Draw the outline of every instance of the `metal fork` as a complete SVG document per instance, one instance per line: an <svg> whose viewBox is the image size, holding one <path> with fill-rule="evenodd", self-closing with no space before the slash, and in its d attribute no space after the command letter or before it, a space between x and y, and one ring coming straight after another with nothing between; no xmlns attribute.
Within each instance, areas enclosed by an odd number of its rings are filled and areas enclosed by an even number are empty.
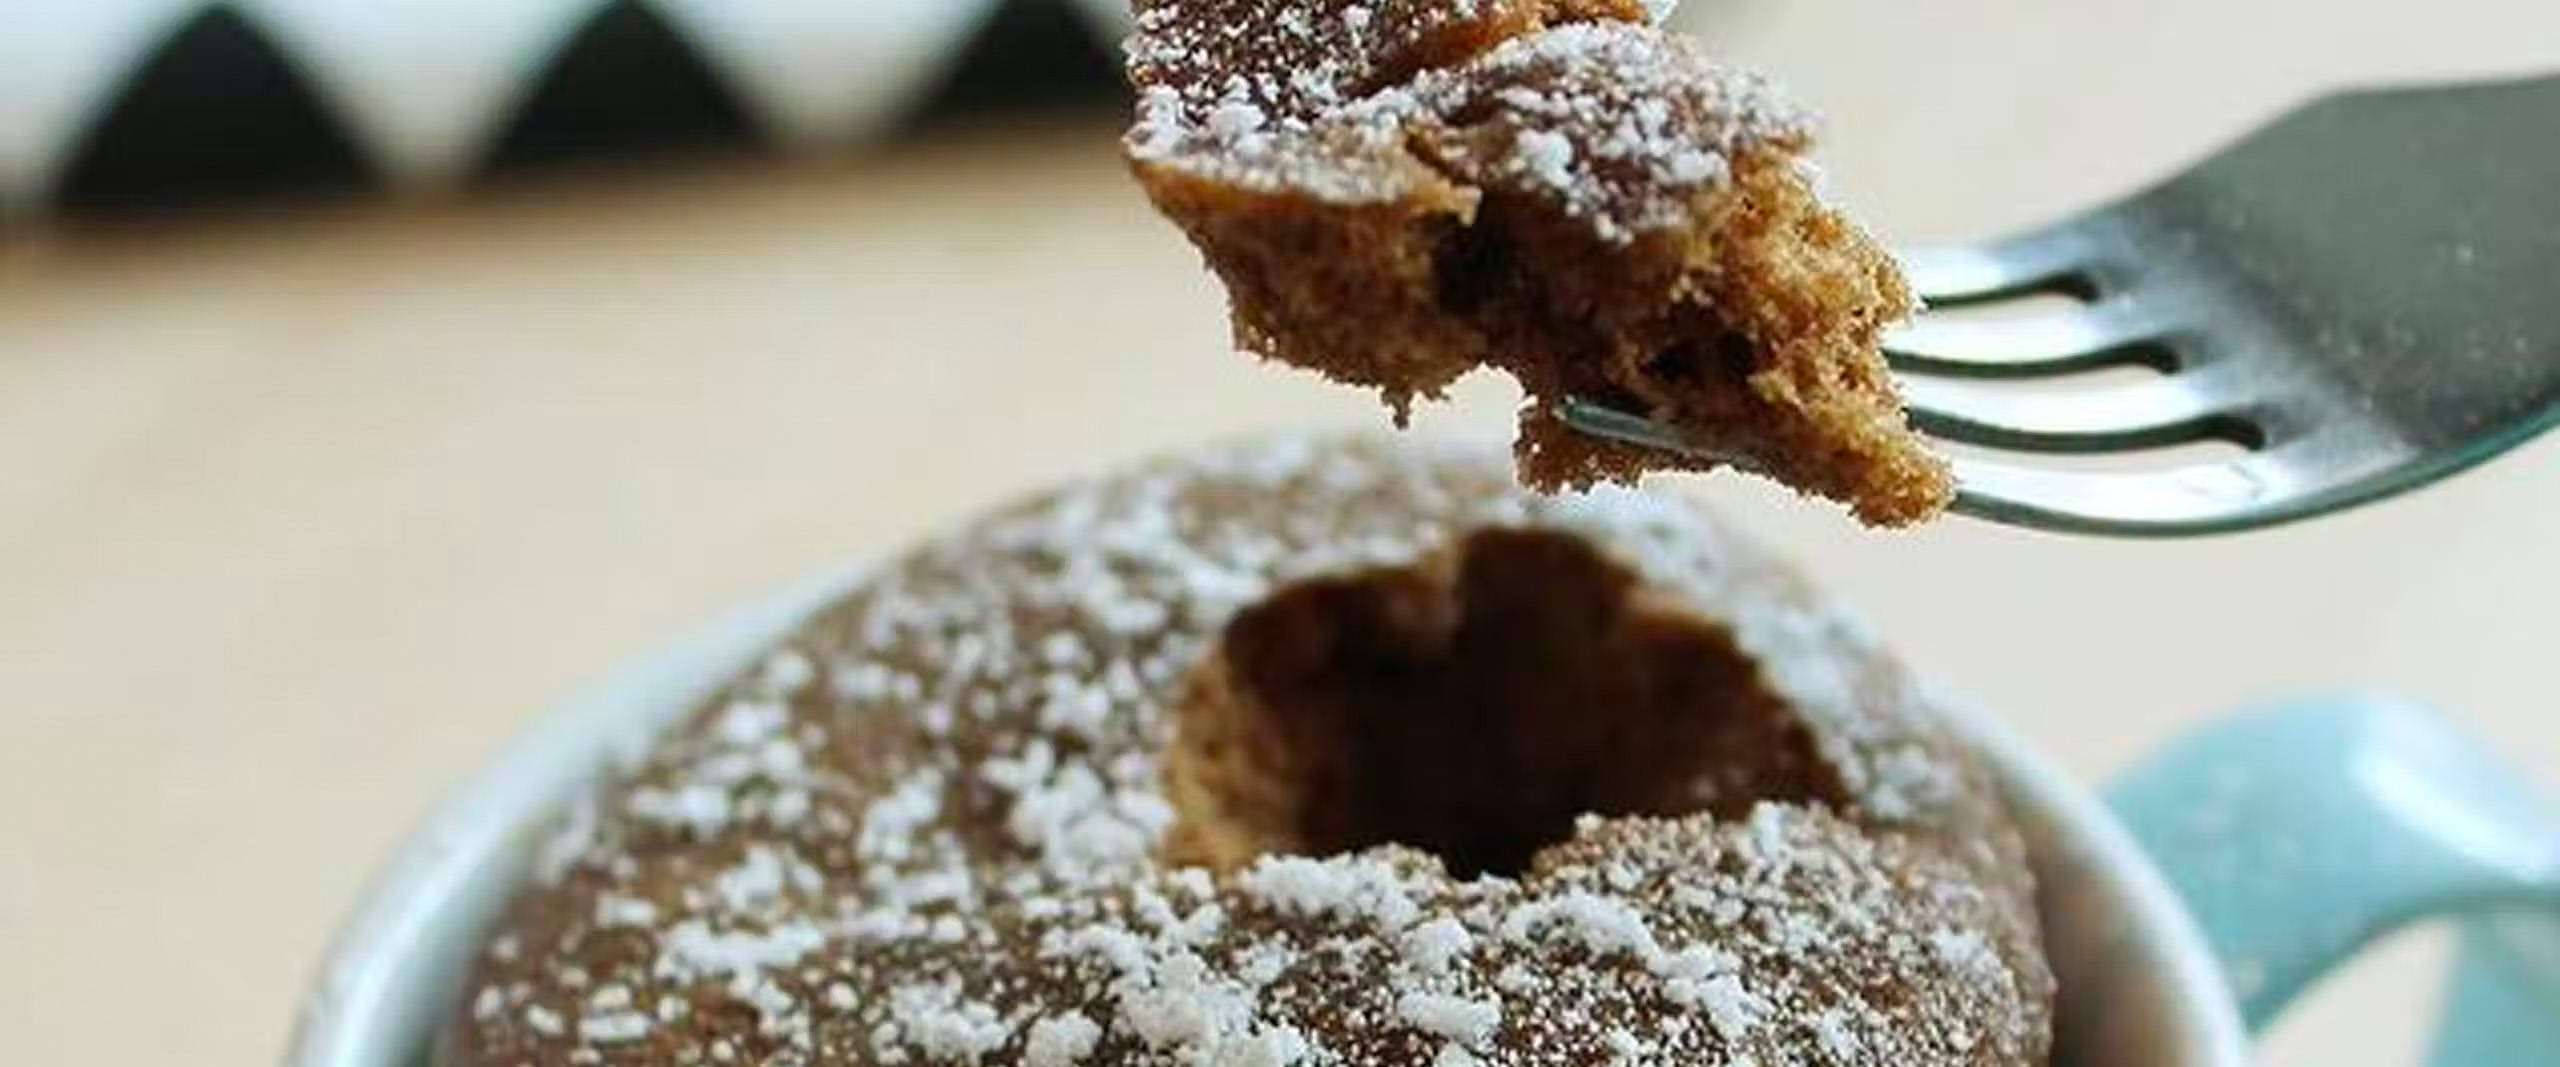
<svg viewBox="0 0 2560 1067"><path fill-rule="evenodd" d="M1916 427L1948 440L2017 452L2114 453L2218 439L2247 449L2239 458L2144 471L2091 471L1958 457L1958 512L2003 523L2087 533L2160 536L2231 531L2297 520L2408 490L2485 460L2560 422L2560 75L2523 80L2340 93L2299 108L2174 179L2115 204L1986 245L1913 251L1902 257L1916 292L1933 307L1987 304L2047 292L2079 302L1997 321L1922 314L1886 344ZM1577 399L1560 413L1579 432L1643 446L1690 451L1675 429ZM2159 376L2026 394L1982 380L2056 377L2126 364L2152 366Z"/></svg>

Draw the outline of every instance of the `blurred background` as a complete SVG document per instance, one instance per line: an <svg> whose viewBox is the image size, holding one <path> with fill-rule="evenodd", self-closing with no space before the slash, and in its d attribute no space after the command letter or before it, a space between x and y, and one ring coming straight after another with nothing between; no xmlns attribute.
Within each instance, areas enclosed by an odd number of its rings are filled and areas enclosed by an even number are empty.
<svg viewBox="0 0 2560 1067"><path fill-rule="evenodd" d="M1219 294L1122 174L1114 0L243 0L0 0L0 700L0 1028L23 1063L249 1063L275 1058L323 942L391 847L447 788L589 678L757 595L902 543L1013 493L1146 453L1263 429L1383 423L1370 400L1230 353ZM2233 704L2307 690L2370 685L2436 703L2553 781L2560 776L2549 658L2560 591L2560 439L2415 495L2291 529L2195 543L2102 543L1954 521L1890 536L1734 477L1678 481L1792 550L1942 682L1980 700L2091 781ZM1984 236L2135 189L2325 87L2560 68L2560 9L2545 0L2162 0L2141 4L1999 0L1691 0L1679 18L1721 55L1772 71L1831 116L1827 162L1841 195L1894 241ZM2397 939L2282 1025L2267 1060L2292 1066L2411 1063L2432 1012L2442 944L2424 931ZM1515 396L1503 382L1471 381L1424 432L1502 434Z"/></svg>

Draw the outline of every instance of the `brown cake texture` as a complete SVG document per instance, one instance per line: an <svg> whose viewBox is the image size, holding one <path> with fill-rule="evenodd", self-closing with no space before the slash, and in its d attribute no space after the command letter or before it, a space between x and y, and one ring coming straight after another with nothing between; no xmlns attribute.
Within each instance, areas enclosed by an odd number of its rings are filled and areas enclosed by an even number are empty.
<svg viewBox="0 0 2560 1067"><path fill-rule="evenodd" d="M2021 842L1986 771L1946 729L1940 707L1856 624L1776 563L1688 504L1615 488L1556 498L1515 488L1499 450L1365 439L1269 440L1150 463L1014 505L889 562L811 618L532 839L532 870L478 950L435 1055L447 1067L754 1064L1027 1067L2022 1066L2046 1063L2052 990Z"/></svg>
<svg viewBox="0 0 2560 1067"><path fill-rule="evenodd" d="M1478 365L1510 372L1526 391L1516 458L1525 481L1545 489L1632 478L1649 469L1735 466L1847 503L1867 522L1901 526L1939 514L1954 495L1948 467L1910 430L1878 348L1881 334L1914 306L1893 259L1820 194L1807 158L1814 122L1760 78L1712 64L1689 41L1652 25L1660 6L1620 0L1141 0L1127 68L1141 95L1126 154L1155 206L1183 228L1227 289L1237 343L1255 353L1380 391L1402 422L1414 397L1431 397ZM1554 413L1571 396L1673 425L1710 458L1618 445L1575 434Z"/></svg>

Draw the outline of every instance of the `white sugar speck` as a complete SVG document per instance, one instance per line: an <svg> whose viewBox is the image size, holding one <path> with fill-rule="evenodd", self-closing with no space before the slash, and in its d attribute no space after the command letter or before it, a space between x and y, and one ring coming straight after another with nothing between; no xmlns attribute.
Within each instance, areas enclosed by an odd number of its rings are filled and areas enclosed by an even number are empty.
<svg viewBox="0 0 2560 1067"><path fill-rule="evenodd" d="M1766 1008L1765 1003L1748 992L1740 978L1732 975L1719 975L1701 981L1698 986L1698 1004L1707 1014L1709 1023L1719 1035L1730 1041L1743 1039L1757 1026Z"/></svg>
<svg viewBox="0 0 2560 1067"><path fill-rule="evenodd" d="M890 991L890 1013L904 1042L930 1060L972 1062L1002 1045L1012 1033L991 1005L962 999L955 983L905 985Z"/></svg>
<svg viewBox="0 0 2560 1067"><path fill-rule="evenodd" d="M1258 107L1238 100L1220 104L1211 111L1207 119L1208 128L1216 135L1228 138L1238 138L1262 132L1266 121L1265 113Z"/></svg>
<svg viewBox="0 0 2560 1067"><path fill-rule="evenodd" d="M1024 1067L1072 1067L1092 1052L1102 1036L1101 1028L1082 1014L1068 1013L1043 1018L1033 1023L1027 1037L1023 1054Z"/></svg>
<svg viewBox="0 0 2560 1067"><path fill-rule="evenodd" d="M599 1014L593 1013L582 1016L579 1023L579 1034L582 1039L593 1042L609 1043L641 1040L649 1034L653 1026L652 1020L646 1015L636 1011L622 1010Z"/></svg>
<svg viewBox="0 0 2560 1067"><path fill-rule="evenodd" d="M1491 1037L1501 1021L1501 1010L1498 1004L1446 994L1423 992L1408 992L1397 998L1396 1009L1399 1018L1424 1032L1472 1047L1480 1046Z"/></svg>
<svg viewBox="0 0 2560 1067"><path fill-rule="evenodd" d="M1445 973L1454 961L1465 954L1472 946L1472 938L1463 924L1452 918L1444 916L1423 922L1405 933L1402 940L1403 957L1426 974Z"/></svg>
<svg viewBox="0 0 2560 1067"><path fill-rule="evenodd" d="M1850 1028L1843 1014L1835 1009L1824 1011L1815 1017L1811 1025L1817 1044L1830 1059L1839 1064L1854 1064L1859 1062L1863 1046L1857 1036Z"/></svg>
<svg viewBox="0 0 2560 1067"><path fill-rule="evenodd" d="M1574 181L1573 170L1575 151L1572 141L1562 133L1542 130L1524 130L1517 135L1516 150L1523 166L1530 174L1551 187L1561 190L1570 187Z"/></svg>
<svg viewBox="0 0 2560 1067"><path fill-rule="evenodd" d="M625 798L625 809L634 816L646 821L687 828L705 837L716 833L727 824L731 816L730 795L725 787L705 783L687 785L674 789L641 788L632 790Z"/></svg>
<svg viewBox="0 0 2560 1067"><path fill-rule="evenodd" d="M596 924L601 927L649 927L658 920L658 910L654 904L646 899L610 894L599 896L596 902Z"/></svg>

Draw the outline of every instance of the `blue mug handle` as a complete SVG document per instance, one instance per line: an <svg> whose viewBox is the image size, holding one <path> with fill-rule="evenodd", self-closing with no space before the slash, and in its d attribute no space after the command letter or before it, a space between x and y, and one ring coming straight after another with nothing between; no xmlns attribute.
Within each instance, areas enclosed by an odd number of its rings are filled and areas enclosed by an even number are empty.
<svg viewBox="0 0 2560 1067"><path fill-rule="evenodd" d="M2345 696L2290 703L2239 715L2184 739L2117 781L2107 800L2180 893L2218 955L2224 977L2251 1030L2261 1029L2309 984L2384 933L2416 919L2453 917L2460 939L2444 1020L2429 1062L2436 1067L2560 1066L2560 813L2518 775L2428 710L2379 697Z"/></svg>

